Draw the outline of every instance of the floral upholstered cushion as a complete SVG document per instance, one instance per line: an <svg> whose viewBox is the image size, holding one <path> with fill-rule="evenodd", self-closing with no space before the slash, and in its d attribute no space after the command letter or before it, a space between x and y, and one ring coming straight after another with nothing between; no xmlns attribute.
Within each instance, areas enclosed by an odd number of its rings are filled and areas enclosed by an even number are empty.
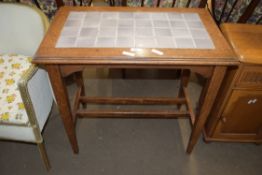
<svg viewBox="0 0 262 175"><path fill-rule="evenodd" d="M21 124L26 124L28 121L28 117L26 112L24 106L23 102L21 98L20 92L18 88L18 83L22 76L25 71L27 71L31 64L31 58L29 57L24 56L20 55L0 55L0 123Z"/></svg>

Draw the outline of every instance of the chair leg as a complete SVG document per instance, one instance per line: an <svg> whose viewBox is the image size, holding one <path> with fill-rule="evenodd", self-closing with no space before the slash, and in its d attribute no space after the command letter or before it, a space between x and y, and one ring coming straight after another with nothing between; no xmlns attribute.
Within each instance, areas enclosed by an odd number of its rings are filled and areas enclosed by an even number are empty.
<svg viewBox="0 0 262 175"><path fill-rule="evenodd" d="M40 152L41 157L44 163L47 170L49 171L51 168L47 154L44 143L42 141L41 143L37 143L38 148Z"/></svg>

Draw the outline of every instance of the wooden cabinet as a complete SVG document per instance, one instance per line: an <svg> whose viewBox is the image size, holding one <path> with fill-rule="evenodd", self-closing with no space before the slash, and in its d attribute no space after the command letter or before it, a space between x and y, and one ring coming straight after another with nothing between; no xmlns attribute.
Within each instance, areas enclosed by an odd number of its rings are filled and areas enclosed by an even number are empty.
<svg viewBox="0 0 262 175"><path fill-rule="evenodd" d="M205 141L226 141L249 142L253 142L262 143L262 26L258 26L243 24L225 24L220 27L235 51L241 63L239 67L232 68L227 71L227 74L219 93L211 112L207 123L205 127Z"/></svg>

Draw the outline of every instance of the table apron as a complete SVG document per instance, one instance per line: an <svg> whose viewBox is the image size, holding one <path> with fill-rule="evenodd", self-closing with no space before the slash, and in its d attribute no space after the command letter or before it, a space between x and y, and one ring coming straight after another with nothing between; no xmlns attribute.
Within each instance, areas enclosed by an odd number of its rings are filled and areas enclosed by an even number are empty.
<svg viewBox="0 0 262 175"><path fill-rule="evenodd" d="M192 65L194 66L183 65L185 66L178 65L180 66L174 65L176 66L142 66L138 65L126 66L111 66L94 65L90 66L82 65L58 65L60 68L61 73L63 77L69 76L71 74L77 72L82 71L91 67L94 68L103 68L122 69L188 69L192 72L198 73L199 74L206 78L208 78L212 76L212 73L215 66L209 66L211 65L205 66L207 65L200 66Z"/></svg>

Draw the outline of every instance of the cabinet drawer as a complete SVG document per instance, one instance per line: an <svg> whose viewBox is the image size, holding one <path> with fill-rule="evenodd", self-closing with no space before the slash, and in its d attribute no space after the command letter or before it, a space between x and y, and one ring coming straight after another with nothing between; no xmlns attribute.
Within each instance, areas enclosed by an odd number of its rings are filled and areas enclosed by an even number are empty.
<svg viewBox="0 0 262 175"><path fill-rule="evenodd" d="M238 78L236 82L236 86L241 87L249 87L262 88L262 66L243 66L241 70L240 76Z"/></svg>

